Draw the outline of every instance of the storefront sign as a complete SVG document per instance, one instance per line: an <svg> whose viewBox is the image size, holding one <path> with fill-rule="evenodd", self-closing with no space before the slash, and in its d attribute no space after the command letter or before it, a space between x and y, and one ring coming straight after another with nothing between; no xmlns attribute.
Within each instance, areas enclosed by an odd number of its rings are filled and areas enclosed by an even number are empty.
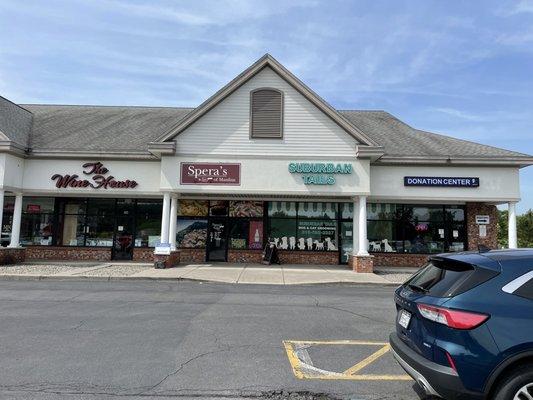
<svg viewBox="0 0 533 400"><path fill-rule="evenodd" d="M476 215L475 218L476 224L481 225L488 225L490 222L490 216L488 215Z"/></svg>
<svg viewBox="0 0 533 400"><path fill-rule="evenodd" d="M159 255L170 255L171 251L171 248L169 243L159 243L161 242L157 243L154 250L154 254Z"/></svg>
<svg viewBox="0 0 533 400"><path fill-rule="evenodd" d="M56 188L83 188L106 189L132 189L138 186L138 183L134 180L116 180L113 175L105 176L109 171L101 162L91 162L82 165L84 175L90 175L92 179L82 179L76 174L67 174L63 175L59 174L54 174L51 178L51 180L56 181Z"/></svg>
<svg viewBox="0 0 533 400"><path fill-rule="evenodd" d="M240 185L240 170L241 164L237 163L189 163L181 162L180 184L185 185Z"/></svg>
<svg viewBox="0 0 533 400"><path fill-rule="evenodd" d="M333 185L336 183L335 174L352 174L352 164L316 163L297 163L291 162L288 167L289 172L293 174L302 174L302 179L305 185Z"/></svg>
<svg viewBox="0 0 533 400"><path fill-rule="evenodd" d="M480 181L479 177L421 177L406 176L404 179L404 186L413 186L436 187L479 187Z"/></svg>

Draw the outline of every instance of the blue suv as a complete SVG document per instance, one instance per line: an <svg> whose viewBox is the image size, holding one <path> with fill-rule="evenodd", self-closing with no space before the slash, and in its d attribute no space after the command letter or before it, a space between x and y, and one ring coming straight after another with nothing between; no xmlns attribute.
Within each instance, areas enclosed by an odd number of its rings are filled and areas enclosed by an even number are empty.
<svg viewBox="0 0 533 400"><path fill-rule="evenodd" d="M395 291L395 299L397 311L396 330L390 336L390 343L394 357L405 370L422 388L429 395L453 399L533 400L533 249L454 253L430 257L429 263Z"/></svg>

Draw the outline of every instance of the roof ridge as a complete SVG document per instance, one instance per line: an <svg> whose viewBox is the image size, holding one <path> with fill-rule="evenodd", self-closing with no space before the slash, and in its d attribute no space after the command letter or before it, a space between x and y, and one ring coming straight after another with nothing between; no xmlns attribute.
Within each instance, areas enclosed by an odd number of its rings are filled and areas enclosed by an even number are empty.
<svg viewBox="0 0 533 400"><path fill-rule="evenodd" d="M0 98L4 100L29 113L32 114L31 111L30 111L25 108L20 104L18 104L1 95L0 94Z"/></svg>
<svg viewBox="0 0 533 400"><path fill-rule="evenodd" d="M21 103L20 105L16 104L18 106L24 109L22 106L44 106L67 107L92 107L97 108L95 107L106 108L150 108L171 109L189 109L191 110L197 107L173 106L153 106L133 105L135 106L129 105L107 105L85 104L55 104ZM25 109L27 111L31 113L31 111Z"/></svg>
<svg viewBox="0 0 533 400"><path fill-rule="evenodd" d="M338 112L378 112L383 112L392 115L388 111L380 109L337 109Z"/></svg>

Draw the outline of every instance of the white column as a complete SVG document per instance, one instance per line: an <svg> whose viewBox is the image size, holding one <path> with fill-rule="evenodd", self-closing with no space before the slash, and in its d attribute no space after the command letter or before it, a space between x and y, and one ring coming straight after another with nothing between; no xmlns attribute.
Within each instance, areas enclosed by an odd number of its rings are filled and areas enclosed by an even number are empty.
<svg viewBox="0 0 533 400"><path fill-rule="evenodd" d="M358 234L359 240L358 239L359 244L358 253L356 253L360 256L369 256L368 250L367 235L367 223L366 200L366 196L359 196L358 206L358 222L359 230Z"/></svg>
<svg viewBox="0 0 533 400"><path fill-rule="evenodd" d="M11 239L9 247L19 247L20 243L19 244L20 234L21 222L22 206L22 202L23 198L21 193L17 193L15 199L12 228L11 235Z"/></svg>
<svg viewBox="0 0 533 400"><path fill-rule="evenodd" d="M516 211L516 202L509 202L508 205L508 243L509 249L515 249L518 247L517 238L517 234Z"/></svg>
<svg viewBox="0 0 533 400"><path fill-rule="evenodd" d="M358 215L359 217L358 206L358 199L354 197L353 202L353 224L352 235L353 245L352 254L355 255L359 252L359 238L358 234L359 230L359 225L358 221L359 221Z"/></svg>
<svg viewBox="0 0 533 400"><path fill-rule="evenodd" d="M170 204L170 195L168 192L163 194L163 200L162 218L161 225L161 236L160 243L169 243L168 238L169 240L169 226Z"/></svg>
<svg viewBox="0 0 533 400"><path fill-rule="evenodd" d="M178 201L177 196L173 195L171 198L170 214L169 225L169 242L171 246L171 250L176 250L176 243L177 221L177 211Z"/></svg>
<svg viewBox="0 0 533 400"><path fill-rule="evenodd" d="M0 237L1 235L3 224L3 218L4 200L4 190L0 190Z"/></svg>

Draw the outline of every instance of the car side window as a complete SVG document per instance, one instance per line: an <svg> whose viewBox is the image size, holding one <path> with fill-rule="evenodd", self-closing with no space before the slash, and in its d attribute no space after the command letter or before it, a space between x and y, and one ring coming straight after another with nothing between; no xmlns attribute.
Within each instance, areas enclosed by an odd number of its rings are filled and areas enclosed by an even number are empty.
<svg viewBox="0 0 533 400"><path fill-rule="evenodd" d="M527 298L531 300L533 300L533 278L527 282L517 289L515 292L516 295Z"/></svg>

